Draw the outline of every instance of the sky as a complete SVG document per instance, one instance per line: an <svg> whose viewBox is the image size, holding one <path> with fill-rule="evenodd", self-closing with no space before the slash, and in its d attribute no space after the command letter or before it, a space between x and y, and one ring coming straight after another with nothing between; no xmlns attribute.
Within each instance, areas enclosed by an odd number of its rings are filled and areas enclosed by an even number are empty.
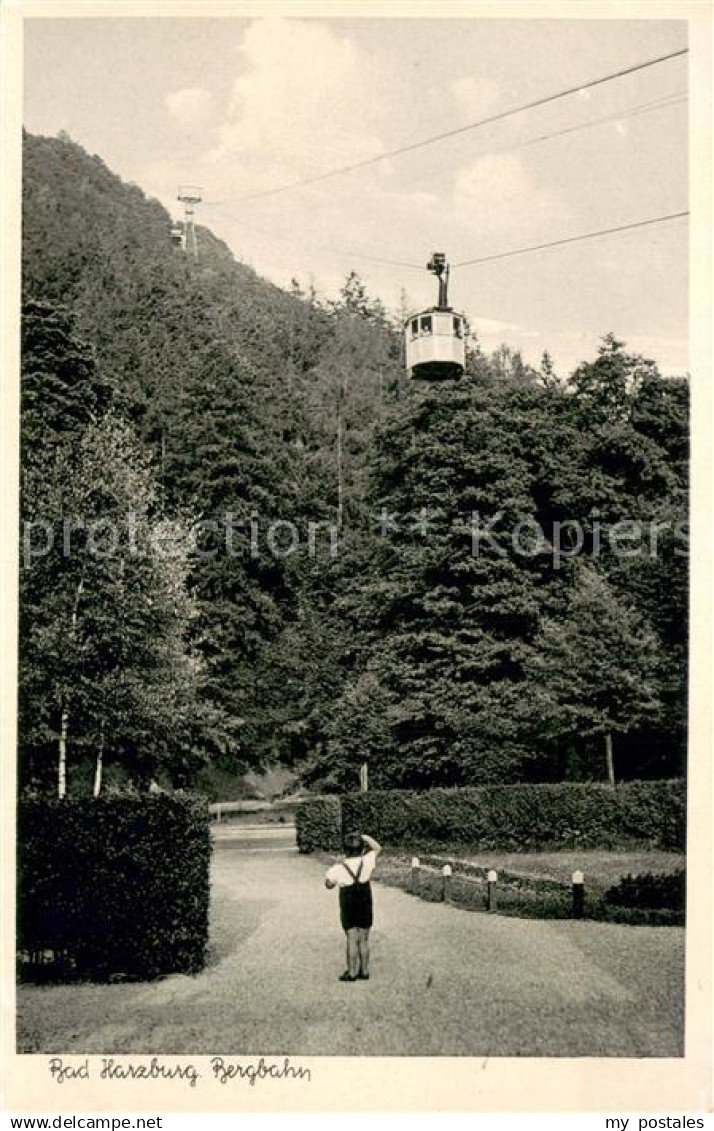
<svg viewBox="0 0 714 1131"><path fill-rule="evenodd" d="M331 297L352 268L390 309L427 307L436 302L436 282L423 268L434 250L444 251L453 263L677 212L687 209L687 56L680 57L507 119L319 183L248 201L247 196L371 157L687 46L686 22L654 20L398 18L144 18L26 19L24 123L29 132L52 136L63 130L127 181L134 182L178 216L177 187L182 183L201 185L204 201L196 214L239 258L282 287L294 277ZM654 358L666 374L688 370L687 221L677 221L451 271L450 303L467 314L486 351L507 343L535 365L547 348L562 375L594 354L601 336L611 330L633 350ZM404 266L373 263L372 256Z"/></svg>

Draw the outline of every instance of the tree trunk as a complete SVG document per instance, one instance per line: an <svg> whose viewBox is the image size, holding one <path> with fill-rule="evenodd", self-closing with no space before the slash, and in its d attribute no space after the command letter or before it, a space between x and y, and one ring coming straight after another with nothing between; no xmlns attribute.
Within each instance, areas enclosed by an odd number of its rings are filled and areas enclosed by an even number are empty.
<svg viewBox="0 0 714 1131"><path fill-rule="evenodd" d="M337 510L337 527L341 530L343 522L344 500L343 453L344 409L346 398L347 378L343 376L340 381L337 426L336 447L338 501Z"/></svg>
<svg viewBox="0 0 714 1131"><path fill-rule="evenodd" d="M615 778L613 755L612 733L607 732L604 737L605 741L606 763L608 779L610 785L614 787L616 783Z"/></svg>
<svg viewBox="0 0 714 1131"><path fill-rule="evenodd" d="M103 761L104 739L104 721L102 720L100 727L100 733L95 772L93 795L95 798L99 796L101 789L102 781Z"/></svg>
<svg viewBox="0 0 714 1131"><path fill-rule="evenodd" d="M60 731L58 742L58 797L62 800L66 795L67 740L70 714L69 709L69 692L65 691L62 700ZM75 645L76 637L79 605L84 587L84 571L83 571L76 590L71 619L71 625L69 637L69 643L70 649Z"/></svg>
<svg viewBox="0 0 714 1131"><path fill-rule="evenodd" d="M69 710L66 698L64 698L62 707L59 738L58 745L58 797L62 800L66 795L66 758L68 727L69 723Z"/></svg>
<svg viewBox="0 0 714 1131"><path fill-rule="evenodd" d="M343 521L343 479L342 430L343 426L342 421L342 413L340 409L337 424L337 496L338 500L337 507L337 526L341 530Z"/></svg>
<svg viewBox="0 0 714 1131"><path fill-rule="evenodd" d="M565 750L564 757L564 779L567 781L579 781L581 778L581 760L576 741L573 736L567 736L564 741Z"/></svg>

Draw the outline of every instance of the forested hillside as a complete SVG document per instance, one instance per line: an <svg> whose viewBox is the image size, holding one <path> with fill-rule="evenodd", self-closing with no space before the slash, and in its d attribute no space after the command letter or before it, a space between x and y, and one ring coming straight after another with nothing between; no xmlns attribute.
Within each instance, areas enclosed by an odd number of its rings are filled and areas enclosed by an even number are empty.
<svg viewBox="0 0 714 1131"><path fill-rule="evenodd" d="M421 387L405 377L396 322L351 273L337 302L322 301L296 284L289 294L261 279L200 227L198 263L171 244L167 212L68 140L24 138L22 466L25 551L21 579L21 776L26 785L98 790L120 779L188 784L207 761L229 773L281 761L321 788L354 785L366 760L375 786L664 775L682 770L685 745L687 543L678 525L686 514L687 388L607 335L597 356L561 381L546 356L536 372L506 348L488 358L478 349L478 311L464 379L457 383ZM73 520L71 553L67 553L67 520Z"/></svg>

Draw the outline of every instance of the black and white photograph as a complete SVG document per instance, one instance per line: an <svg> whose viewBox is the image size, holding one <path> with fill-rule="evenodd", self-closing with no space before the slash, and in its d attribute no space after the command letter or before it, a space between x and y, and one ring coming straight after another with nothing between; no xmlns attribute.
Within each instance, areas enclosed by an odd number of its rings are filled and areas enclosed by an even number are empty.
<svg viewBox="0 0 714 1131"><path fill-rule="evenodd" d="M16 508L16 645L13 649L15 913L13 1042L18 1063L43 1065L41 1097L17 1085L17 1110L55 1110L84 1078L105 1109L125 1109L136 1082L154 1081L199 1106L202 1086L226 1105L249 1102L264 1078L293 1099L334 1058L433 1058L435 1063L578 1062L681 1067L696 1052L699 1081L672 1092L683 1111L709 1111L711 1051L694 1032L710 989L709 938L694 935L710 908L707 730L691 721L706 672L692 663L694 550L703 508L695 506L698 372L690 285L711 248L694 242L693 69L711 24L662 6L525 8L300 6L95 10L89 5L29 7L22 22L18 221L16 455L6 465ZM414 1062L414 1105L430 1106Z"/></svg>

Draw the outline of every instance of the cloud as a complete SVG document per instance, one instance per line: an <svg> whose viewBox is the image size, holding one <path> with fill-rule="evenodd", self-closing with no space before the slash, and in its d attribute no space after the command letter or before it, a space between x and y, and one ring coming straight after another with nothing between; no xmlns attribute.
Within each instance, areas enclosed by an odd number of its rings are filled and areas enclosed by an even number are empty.
<svg viewBox="0 0 714 1131"><path fill-rule="evenodd" d="M239 48L241 70L234 82L226 119L219 131L219 141L212 155L214 162L239 158L248 161L248 170L257 186L310 175L376 155L384 149L381 137L382 118L389 111L382 101L384 83L377 62L333 27L311 20L271 18L252 21Z"/></svg>
<svg viewBox="0 0 714 1131"><path fill-rule="evenodd" d="M545 229L552 233L555 220L562 229L565 212L564 203L555 191L536 184L527 171L520 157L513 154L486 154L456 173L454 184L454 208L465 224L481 233L493 232L499 236L510 232L519 237L535 236Z"/></svg>
<svg viewBox="0 0 714 1131"><path fill-rule="evenodd" d="M207 153L194 174L216 200L231 201L368 159L422 137L442 131L446 125L475 118L497 104L502 93L495 82L470 73L452 76L447 86L415 80L413 72L373 49L368 51L358 33L347 34L340 21L270 17L251 21L237 44L235 77ZM468 151L467 167L459 176L456 209L445 196L455 163L463 163L464 153L435 146L398 159L382 161L355 172L242 205L240 215L273 233L294 235L294 255L285 244L285 261L296 259L299 245L307 249L311 262L319 258L318 243L401 261L424 262L435 248L471 248L471 205L479 196L477 181L484 168L473 172L473 150ZM249 237L245 232L240 243L245 247Z"/></svg>
<svg viewBox="0 0 714 1131"><path fill-rule="evenodd" d="M213 97L209 91L200 87L190 87L171 92L165 96L164 102L170 115L180 124L185 126L198 125L205 121L211 110L213 102Z"/></svg>

